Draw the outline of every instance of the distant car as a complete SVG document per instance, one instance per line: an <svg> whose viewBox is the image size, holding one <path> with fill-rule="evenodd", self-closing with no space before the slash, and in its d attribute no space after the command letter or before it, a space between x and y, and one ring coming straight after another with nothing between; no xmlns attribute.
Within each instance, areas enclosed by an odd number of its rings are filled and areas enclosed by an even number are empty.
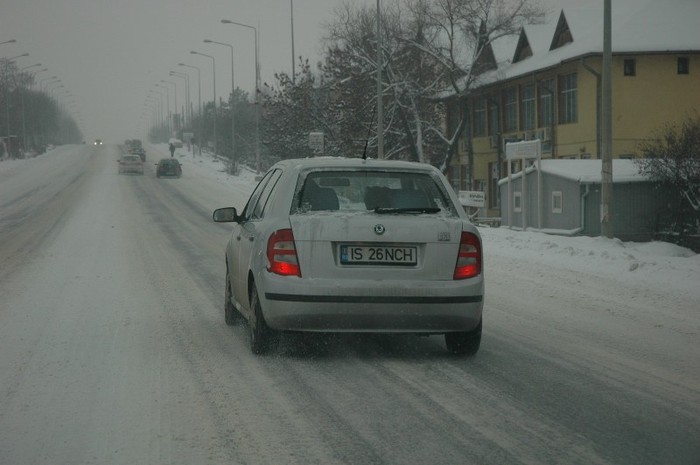
<svg viewBox="0 0 700 465"><path fill-rule="evenodd" d="M171 138L169 141L169 144L171 144L176 148L182 148L183 146L183 142L179 139L175 138Z"/></svg>
<svg viewBox="0 0 700 465"><path fill-rule="evenodd" d="M97 139L94 141L94 145L103 145L103 143L101 139Z"/></svg>
<svg viewBox="0 0 700 465"><path fill-rule="evenodd" d="M141 160L145 162L146 160L146 150L141 147L133 147L129 149L129 153L136 155L138 155L141 159Z"/></svg>
<svg viewBox="0 0 700 465"><path fill-rule="evenodd" d="M483 259L481 237L476 227L470 222L455 193L444 176L431 165L407 162L332 158L325 157L281 161L270 168L254 190L242 212L231 206L213 211L213 221L234 223L225 252L226 271L224 315L227 324L235 324L241 315L248 320L251 350L257 354L269 350L281 331L443 334L449 352L464 355L475 354L480 348L484 291Z"/></svg>
<svg viewBox="0 0 700 465"><path fill-rule="evenodd" d="M182 169L181 165L177 159L171 158L162 158L156 165L156 175L158 178L163 177L175 177L180 178L182 175Z"/></svg>
<svg viewBox="0 0 700 465"><path fill-rule="evenodd" d="M144 174L144 165L142 159L137 155L129 154L125 154L118 160L119 166L119 173L122 174L130 173L134 173L142 175Z"/></svg>

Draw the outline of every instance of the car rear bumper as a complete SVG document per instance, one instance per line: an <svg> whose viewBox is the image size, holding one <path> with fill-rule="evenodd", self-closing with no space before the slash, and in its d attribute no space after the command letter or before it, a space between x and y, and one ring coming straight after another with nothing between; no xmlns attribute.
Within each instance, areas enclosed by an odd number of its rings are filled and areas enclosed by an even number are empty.
<svg viewBox="0 0 700 465"><path fill-rule="evenodd" d="M331 280L316 280L312 283L300 283L304 280L272 277L261 299L264 317L269 326L278 330L300 331L425 333L425 334L472 330L479 324L483 308L483 281L480 277L468 284L463 281L439 282L432 286L425 283L397 282L388 281L365 283L360 286L340 286Z"/></svg>

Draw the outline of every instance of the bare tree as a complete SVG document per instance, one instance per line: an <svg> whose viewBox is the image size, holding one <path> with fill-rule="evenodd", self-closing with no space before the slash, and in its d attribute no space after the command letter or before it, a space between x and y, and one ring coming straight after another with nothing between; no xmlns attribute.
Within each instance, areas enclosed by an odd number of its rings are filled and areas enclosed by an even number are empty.
<svg viewBox="0 0 700 465"><path fill-rule="evenodd" d="M456 101L459 107L464 107L474 88L480 84L479 80L483 73L492 69L496 65L491 46L496 41L502 38L518 34L525 24L541 22L543 18L543 10L531 0L412 0L410 4L411 12L424 18L422 22L426 25L426 33L432 40L422 42L412 41L413 46L434 60L441 68L441 77L445 89L442 96ZM443 171L447 169L456 150L457 142L467 123L468 111L456 111L452 113L459 118L450 128L433 126L429 129L443 140L446 149L440 166Z"/></svg>
<svg viewBox="0 0 700 465"><path fill-rule="evenodd" d="M673 216L672 223L669 227L674 236L678 236L678 242L682 243L686 235L700 235L700 116L696 115L686 119L677 126L668 125L661 130L658 139L645 142L640 145L640 150L644 158L636 161L640 172L657 182L672 186L678 194L676 205L672 206Z"/></svg>
<svg viewBox="0 0 700 465"><path fill-rule="evenodd" d="M414 17L401 2L386 3L381 12L382 51L381 92L385 110L383 131L385 143L385 157L411 159L423 162L428 160L426 148L442 141L426 136L425 129L426 120L432 125L439 125L442 119L441 102L431 101L425 97L436 91L435 66L430 59L411 46L407 40L420 43L425 40L419 18ZM358 122L369 136L367 144L372 151L376 149L376 132L370 129L375 120L377 64L376 10L368 7L346 3L336 11L337 20L329 25L327 39L329 46L325 65L327 72L336 82L335 89L347 108L353 110L344 121L358 137L362 131L357 128Z"/></svg>
<svg viewBox="0 0 700 465"><path fill-rule="evenodd" d="M456 149L458 138L467 124L467 111L456 111L457 121L448 128L444 124L448 102L457 102L457 108L463 108L482 73L489 70L494 61L490 55L491 43L503 37L517 34L524 24L539 21L542 17L542 11L532 4L532 0L397 0L385 3L381 12L382 34L382 96L387 110L384 131L388 157L400 157L431 162L446 170ZM337 19L328 28L330 73L339 81L351 86L365 85L363 108L363 116L369 115L367 109L375 95L370 86L376 77L376 10L346 2L337 12ZM369 145L376 146L373 138Z"/></svg>

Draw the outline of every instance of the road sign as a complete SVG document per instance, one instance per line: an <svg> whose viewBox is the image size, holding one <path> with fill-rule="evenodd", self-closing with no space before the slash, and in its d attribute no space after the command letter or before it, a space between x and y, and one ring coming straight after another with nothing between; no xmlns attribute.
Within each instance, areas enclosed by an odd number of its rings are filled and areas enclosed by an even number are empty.
<svg viewBox="0 0 700 465"><path fill-rule="evenodd" d="M309 132L309 146L314 152L318 152L323 153L324 151L324 132Z"/></svg>
<svg viewBox="0 0 700 465"><path fill-rule="evenodd" d="M460 203L464 206L482 208L485 206L485 193L481 191L459 191L459 197Z"/></svg>
<svg viewBox="0 0 700 465"><path fill-rule="evenodd" d="M541 151L541 141L538 139L511 143L506 143L506 160L523 159L530 159L539 158Z"/></svg>

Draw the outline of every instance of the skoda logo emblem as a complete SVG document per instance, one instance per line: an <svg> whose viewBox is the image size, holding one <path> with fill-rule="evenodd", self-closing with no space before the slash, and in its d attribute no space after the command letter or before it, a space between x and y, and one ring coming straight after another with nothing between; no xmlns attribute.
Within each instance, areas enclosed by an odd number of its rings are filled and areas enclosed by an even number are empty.
<svg viewBox="0 0 700 465"><path fill-rule="evenodd" d="M384 225L380 224L378 224L374 226L374 231L377 235L381 235L384 234L385 230L385 229Z"/></svg>

